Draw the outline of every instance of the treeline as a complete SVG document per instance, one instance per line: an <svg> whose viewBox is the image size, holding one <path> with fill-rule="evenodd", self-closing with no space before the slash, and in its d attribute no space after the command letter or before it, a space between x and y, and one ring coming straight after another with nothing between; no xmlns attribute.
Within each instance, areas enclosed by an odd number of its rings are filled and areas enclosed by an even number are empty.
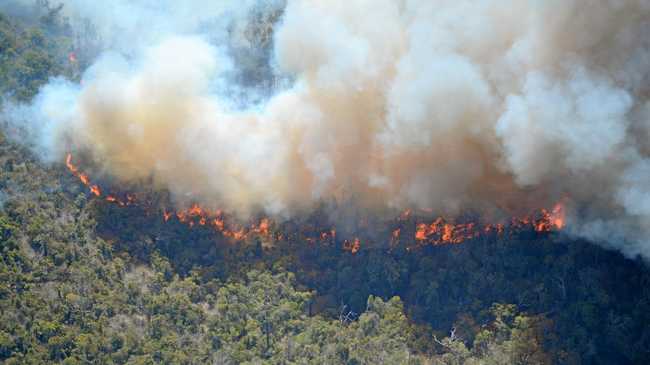
<svg viewBox="0 0 650 365"><path fill-rule="evenodd" d="M143 237L118 243L98 237L96 227L100 202L91 200L60 167L46 169L5 141L0 144L0 185L6 195L0 219L0 361L7 364L35 364L52 363L75 364L263 364L476 364L488 361L497 364L526 363L551 363L551 355L543 350L544 333L551 323L542 316L528 316L518 313L514 305L492 305L485 323L473 339L465 338L466 330L452 331L447 337L429 338L432 353L426 354L413 348L421 329L406 318L400 297L385 299L370 295L365 301L363 311L357 312L348 307L338 308L335 316L314 309L315 292L299 285L293 273L287 271L277 259L272 265L254 259L227 257L181 272L155 244ZM247 255L253 243L231 248L234 256ZM176 242L180 250L192 250L191 235L187 242ZM241 269L216 273L216 266L237 266ZM137 250L137 258L118 246Z"/></svg>
<svg viewBox="0 0 650 365"><path fill-rule="evenodd" d="M338 318L342 310L363 314L369 295L388 299L398 295L404 303L405 312L414 329L407 343L415 353L434 355L448 350L433 338L448 337L451 331L470 349L484 328L494 319L493 303L507 303L535 318L536 345L551 357L551 363L581 364L644 364L650 355L649 311L650 294L645 288L650 278L646 262L639 260L633 261L587 242L570 240L558 234L523 232L519 236L479 239L458 245L435 246L413 249L412 242L396 245L385 242L364 242L359 252L353 254L343 249L343 243L323 244L308 242L313 232L301 234L308 226L316 227L320 217L306 218L294 227L282 225L275 228L288 239L269 247L259 236L234 244L210 228L196 226L192 228L173 220L166 222L158 215L136 206L124 208L96 201L97 232L115 242L113 248L144 260L153 253L164 256L180 276L197 275L203 279L242 280L250 270L280 270L294 273L299 287L310 292L309 309L327 318Z"/></svg>

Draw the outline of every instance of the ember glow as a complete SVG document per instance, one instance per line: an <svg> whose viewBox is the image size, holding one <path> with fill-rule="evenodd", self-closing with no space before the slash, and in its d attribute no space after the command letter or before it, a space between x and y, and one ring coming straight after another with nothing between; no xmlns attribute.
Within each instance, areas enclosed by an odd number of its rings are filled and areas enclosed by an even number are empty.
<svg viewBox="0 0 650 365"><path fill-rule="evenodd" d="M392 221L399 226L391 230L388 239L392 246L400 242L413 243L417 246L452 244L458 244L485 236L498 236L526 231L532 231L538 233L548 233L562 230L565 226L564 204L558 203L550 210L542 209L530 215L512 218L506 223L482 224L475 222L455 223L439 216L428 223L417 219L410 208L400 214ZM285 235L274 231L275 226L271 219L265 217L247 225L239 225L232 219L226 216L222 210L209 210L196 203L187 208L174 211L162 210L162 221L167 222L177 221L190 227L200 226L213 229L232 241L241 241L254 237L261 237L272 243L284 239ZM138 203L134 194L126 194L126 199L121 199L114 195L103 195L98 185L92 184L87 174L82 172L73 164L71 154L68 154L65 161L66 168L87 188L91 194L108 202L122 207ZM332 228L312 237L304 237L307 242L326 244L336 241L336 230ZM342 240L342 249L354 255L363 248L360 237ZM412 237L405 237L401 232L409 230L409 225L414 228ZM421 212L432 213L426 209Z"/></svg>

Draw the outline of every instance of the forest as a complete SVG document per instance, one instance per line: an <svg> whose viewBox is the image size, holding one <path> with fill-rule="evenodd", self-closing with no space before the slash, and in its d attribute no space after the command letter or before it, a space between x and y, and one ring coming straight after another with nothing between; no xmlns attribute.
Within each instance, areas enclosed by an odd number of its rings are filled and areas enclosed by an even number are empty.
<svg viewBox="0 0 650 365"><path fill-rule="evenodd" d="M170 200L169 193L144 186L119 186L106 179L105 187L123 195L132 192L139 202L124 205L98 198L61 161L45 164L29 145L20 142L21 129L7 120L0 120L0 362L6 364L499 364L646 364L650 362L650 270L644 257L633 258L557 230L541 231L526 227L505 235L482 235L452 244L414 245L415 215L392 222L401 229L403 239L390 240L392 228L369 244L365 238L358 247L335 235L326 240L313 240L330 227L324 224L325 206L286 222L279 222L237 240L206 226L163 216L159 207ZM0 90L5 101L29 102L49 80L60 76L77 82L97 52L92 27L80 33L70 25L61 8L40 0L26 13L11 12L11 7L0 7ZM73 157L82 170L90 161L82 155Z"/></svg>

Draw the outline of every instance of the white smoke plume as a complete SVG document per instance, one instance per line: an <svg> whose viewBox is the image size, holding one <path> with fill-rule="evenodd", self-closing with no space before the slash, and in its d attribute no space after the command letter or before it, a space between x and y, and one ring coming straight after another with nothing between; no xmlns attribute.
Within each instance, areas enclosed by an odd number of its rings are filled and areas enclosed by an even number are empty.
<svg viewBox="0 0 650 365"><path fill-rule="evenodd" d="M14 108L39 125L41 153L60 161L66 151L87 151L106 174L125 182L151 178L158 187L169 189L178 202L198 201L245 215L255 212L288 216L326 201L353 197L360 205L375 209L427 208L449 216L475 210L487 215L549 206L563 198L571 211L569 232L602 241L629 254L650 258L650 110L648 82L650 70L650 0L504 0L500 1L438 0L296 0L264 2L117 0L101 9L84 0L63 0L69 14L91 19L106 41L106 51L84 74L81 84L58 79L45 86L31 105ZM248 59L234 56L233 48L255 46L250 37L266 34L272 47L268 60L274 77L284 76L292 81L253 107L236 108L227 91L235 89L230 75ZM282 15L277 22L261 23L254 13Z"/></svg>

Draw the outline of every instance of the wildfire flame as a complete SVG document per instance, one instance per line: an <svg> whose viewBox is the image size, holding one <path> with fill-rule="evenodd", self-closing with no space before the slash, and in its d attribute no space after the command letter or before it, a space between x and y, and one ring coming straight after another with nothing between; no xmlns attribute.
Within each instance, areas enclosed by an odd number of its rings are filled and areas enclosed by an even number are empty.
<svg viewBox="0 0 650 365"><path fill-rule="evenodd" d="M361 247L361 243L359 238L355 238L351 241L347 240L345 240L343 245L343 249L352 253L352 254L356 254L360 249Z"/></svg>
<svg viewBox="0 0 650 365"><path fill-rule="evenodd" d="M78 178L80 182L88 188L91 194L97 197L102 197L102 192L100 187L96 184L92 184L89 176L85 173L80 171L72 162L72 154L67 154L65 162L67 168L74 176ZM135 203L135 198L132 194L127 194L126 201L121 200L115 196L111 195L107 195L104 199L108 202L117 204L121 206L129 205Z"/></svg>
<svg viewBox="0 0 650 365"><path fill-rule="evenodd" d="M253 224L249 227L230 227L225 224L225 218L222 211L218 210L211 211L202 207L195 203L187 209L177 211L174 213L163 211L163 220L166 222L175 216L179 222L184 223L192 227L197 224L201 226L206 226L211 227L225 236L237 241L243 240L252 235L264 237L270 236L270 220L267 218L260 219L259 224Z"/></svg>
<svg viewBox="0 0 650 365"><path fill-rule="evenodd" d="M454 224L445 222L443 218L439 217L430 224L422 223L418 224L415 235L415 239L419 241L427 241L432 244L451 243L461 243L467 240L480 237L481 235L490 233L503 234L506 227L503 223L495 224L486 224L481 226L476 223L458 223ZM533 230L539 233L545 232L558 231L564 227L565 217L564 208L562 204L558 202L550 212L542 208L539 212L532 215L518 218L512 218L509 227L512 230L522 230L532 227Z"/></svg>
<svg viewBox="0 0 650 365"><path fill-rule="evenodd" d="M450 223L440 216L430 223L419 222L415 224L413 240L406 238L407 242L414 242L419 246L426 245L457 244L486 235L502 235L507 231L511 232L522 231L527 229L540 233L544 233L562 230L566 223L564 207L562 203L558 203L550 210L542 209L531 215L511 219L508 225L503 223L482 225L474 222L464 223ZM208 227L235 241L242 241L254 236L261 237L271 241L278 241L284 239L285 235L272 233L272 221L268 218L263 218L247 227L239 226L233 223L226 223L227 219L221 210L211 210L204 208L197 204L193 204L188 208L173 212L164 210L162 216L164 222L169 222L176 218L178 222L194 227L196 225ZM92 184L88 175L80 171L77 166L72 163L72 155L68 154L65 161L66 167L82 184L88 188L90 193L98 198L102 198L102 191L98 185ZM405 210L395 219L399 226L391 231L390 238L391 247L405 238L403 234L406 225L413 221L412 210ZM106 202L115 204L119 206L127 206L137 203L137 197L132 194L126 194L125 200L109 194L103 198ZM336 241L336 231L332 229L321 233L314 237L305 237L306 241L312 243L318 242L325 243ZM361 250L361 241L359 237L343 240L342 249L354 255Z"/></svg>

